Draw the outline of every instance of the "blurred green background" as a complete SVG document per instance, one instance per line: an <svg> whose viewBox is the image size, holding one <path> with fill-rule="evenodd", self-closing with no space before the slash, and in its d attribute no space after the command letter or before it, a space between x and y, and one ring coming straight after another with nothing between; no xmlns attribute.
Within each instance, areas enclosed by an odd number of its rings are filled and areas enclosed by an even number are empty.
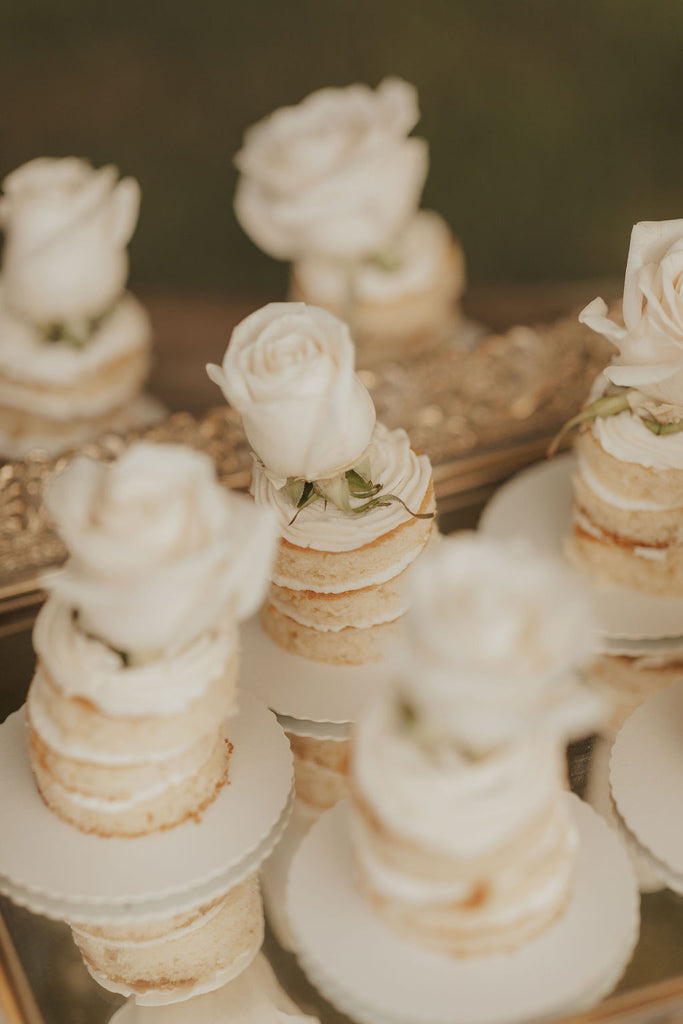
<svg viewBox="0 0 683 1024"><path fill-rule="evenodd" d="M526 0L242 0L166 0L60 0L0 0L0 174L37 155L84 155L96 164L111 161L140 178L144 192L141 219L133 245L133 277L138 284L277 294L284 289L285 269L252 247L235 222L230 205L236 177L230 162L246 126L279 105L297 102L316 87L364 81L374 85L387 73L402 75L419 87L422 118L418 131L431 141L431 167L424 202L445 215L466 245L470 278L477 281L567 279L622 273L630 228L635 220L683 216L683 3L679 0Z"/></svg>

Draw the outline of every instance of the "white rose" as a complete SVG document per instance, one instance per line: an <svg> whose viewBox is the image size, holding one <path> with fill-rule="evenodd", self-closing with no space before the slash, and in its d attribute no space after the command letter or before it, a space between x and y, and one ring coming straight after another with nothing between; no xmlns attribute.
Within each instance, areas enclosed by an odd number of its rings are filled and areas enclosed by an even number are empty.
<svg viewBox="0 0 683 1024"><path fill-rule="evenodd" d="M4 196L0 202L0 224L5 232L2 272L4 300L17 315L34 323L44 325L98 317L123 293L128 274L127 246L138 217L140 190L136 180L129 176L117 182L118 170L110 165L95 171L87 162L74 158L54 159L41 158L30 161L6 177L3 183Z"/></svg>
<svg viewBox="0 0 683 1024"><path fill-rule="evenodd" d="M124 651L178 649L212 627L252 614L261 602L268 581L278 535L277 516L255 506L251 499L228 491L218 483L211 458L183 446L137 442L112 466L79 455L49 485L45 504L71 554L63 573L50 584L52 590L78 611L82 628Z"/></svg>
<svg viewBox="0 0 683 1024"><path fill-rule="evenodd" d="M541 557L526 543L498 543L473 534L445 540L422 555L410 570L410 608L405 619L405 640L397 652L396 670L403 691L431 730L454 737L473 750L485 750L539 726L555 730L565 737L594 724L597 702L571 682L571 673L586 662L594 652L594 627L586 592L577 577L564 566Z"/></svg>
<svg viewBox="0 0 683 1024"><path fill-rule="evenodd" d="M357 464L370 442L375 422L375 410L369 393L354 372L354 348L347 326L327 311L300 303L271 303L246 318L235 328L221 367L207 365L208 376L222 389L227 400L241 413L248 441L272 477L283 481L290 477L312 481L332 477Z"/></svg>
<svg viewBox="0 0 683 1024"><path fill-rule="evenodd" d="M624 326L617 325L606 316L607 306L602 299L595 299L580 313L579 320L607 338L619 349L618 361L606 368L605 374L613 384L635 388L657 401L683 406L683 219L658 222L642 222L635 225L632 232L624 284L623 307Z"/></svg>
<svg viewBox="0 0 683 1024"><path fill-rule="evenodd" d="M281 108L249 129L235 163L241 174L235 197L235 212L245 232L267 253L279 259L295 259L313 253L354 261L387 247L418 206L428 167L427 143L421 139L407 137L419 118L416 89L398 78L386 78L375 91L364 85L317 90L297 106Z"/></svg>

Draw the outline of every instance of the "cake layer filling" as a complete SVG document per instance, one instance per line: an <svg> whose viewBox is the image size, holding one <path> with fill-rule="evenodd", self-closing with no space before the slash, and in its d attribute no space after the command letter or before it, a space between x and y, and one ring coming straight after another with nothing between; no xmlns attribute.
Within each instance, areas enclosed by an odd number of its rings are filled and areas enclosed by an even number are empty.
<svg viewBox="0 0 683 1024"><path fill-rule="evenodd" d="M444 918L462 916L462 923L469 920L478 926L498 927L507 925L528 914L542 911L556 904L566 890L574 865L577 847L577 839L562 806L557 803L548 814L546 824L521 856L509 856L505 849L501 850L498 862L483 873L478 874L478 865L472 865L463 876L456 863L451 879L434 878L427 872L419 877L404 873L383 861L368 835L362 818L354 814L353 823L354 850L357 862L369 885L380 898L401 903L407 910L442 906Z"/></svg>
<svg viewBox="0 0 683 1024"><path fill-rule="evenodd" d="M258 880L254 874L229 891L224 897L190 913L169 918L166 929L164 920L121 927L92 929L78 923L70 925L90 973L106 988L126 994L142 995L151 992L184 992L183 998L225 983L247 965L259 949L263 939L263 915Z"/></svg>
<svg viewBox="0 0 683 1024"><path fill-rule="evenodd" d="M619 536L603 529L588 515L585 510L577 506L573 511L573 521L576 530L601 543L630 552L636 556L654 561L665 562L672 551L683 550L680 545L648 545L639 540Z"/></svg>
<svg viewBox="0 0 683 1024"><path fill-rule="evenodd" d="M85 810L96 811L100 813L116 815L163 797L168 791L184 785L204 772L215 758L216 744L221 754L224 744L221 731L218 741L207 745L204 755L199 764L194 763L182 770L174 769L169 765L163 778L146 788L136 788L130 795L123 798L116 798L102 794L87 793L75 788L65 786L52 775L50 782L50 791L58 798Z"/></svg>
<svg viewBox="0 0 683 1024"><path fill-rule="evenodd" d="M663 504L642 499L634 500L616 493L605 486L592 471L586 459L581 457L579 459L578 472L584 484L603 502L620 510L642 512L664 512L679 509L678 504Z"/></svg>
<svg viewBox="0 0 683 1024"><path fill-rule="evenodd" d="M291 590L273 585L270 590L268 600L278 611L305 626L322 631L338 631L351 626L362 629L396 620L407 611L409 601L405 577L391 579L385 584L373 587L365 587L354 591L330 594L311 591Z"/></svg>

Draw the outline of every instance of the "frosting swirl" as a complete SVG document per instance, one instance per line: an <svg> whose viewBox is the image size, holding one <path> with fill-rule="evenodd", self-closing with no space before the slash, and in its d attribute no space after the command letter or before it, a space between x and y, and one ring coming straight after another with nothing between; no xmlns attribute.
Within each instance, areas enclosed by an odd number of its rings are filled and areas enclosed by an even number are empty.
<svg viewBox="0 0 683 1024"><path fill-rule="evenodd" d="M597 441L607 453L622 462L638 464L648 469L667 471L683 469L683 432L664 435L655 435L644 425L640 417L628 410L617 415L594 420L591 429Z"/></svg>
<svg viewBox="0 0 683 1024"><path fill-rule="evenodd" d="M147 313L132 295L128 294L118 303L92 336L88 344L81 348L48 342L30 323L16 319L3 305L0 290L0 405L21 409L38 416L67 421L75 418L97 416L123 405L136 394L148 369L151 331Z"/></svg>
<svg viewBox="0 0 683 1024"><path fill-rule="evenodd" d="M351 551L370 543L410 519L410 515L398 502L357 514L345 512L330 504L325 509L322 502L317 502L302 510L291 523L295 510L285 488L276 486L259 464L255 462L251 490L258 505L274 508L279 516L282 537L298 547L326 551ZM365 453L370 459L373 482L382 484L383 492L398 495L413 512L419 509L428 491L431 481L431 466L428 458L412 451L407 433L401 429L391 430L382 424L376 423L370 446Z"/></svg>
<svg viewBox="0 0 683 1024"><path fill-rule="evenodd" d="M154 660L138 667L126 666L121 656L105 644L86 634L76 625L71 609L56 596L51 595L39 613L33 635L34 648L39 659L49 666L49 673L65 696L85 698L106 714L120 717L169 716L181 713L204 694L211 682L225 674L226 665L236 650L237 640L235 627L227 623L212 631L205 632L190 644L172 653L163 652Z"/></svg>
<svg viewBox="0 0 683 1024"><path fill-rule="evenodd" d="M444 290L438 301L452 300L461 292L464 282L464 269L444 280L444 268L448 263L453 244L452 233L443 218L433 211L419 210L392 245L391 254L396 260L396 266L389 269L377 261L368 260L356 265L353 274L353 299L361 303L388 303L412 294L431 291L437 285ZM324 307L343 308L348 300L349 281L347 265L333 260L316 257L305 257L296 264L294 272L304 294L310 295Z"/></svg>
<svg viewBox="0 0 683 1024"><path fill-rule="evenodd" d="M562 744L553 736L529 737L479 761L469 761L452 748L447 757L436 758L419 747L412 736L401 731L392 704L378 700L363 717L354 734L352 770L357 787L386 826L399 835L406 835L431 850L457 857L470 858L494 851L511 839L529 822L549 807L561 787L564 768Z"/></svg>

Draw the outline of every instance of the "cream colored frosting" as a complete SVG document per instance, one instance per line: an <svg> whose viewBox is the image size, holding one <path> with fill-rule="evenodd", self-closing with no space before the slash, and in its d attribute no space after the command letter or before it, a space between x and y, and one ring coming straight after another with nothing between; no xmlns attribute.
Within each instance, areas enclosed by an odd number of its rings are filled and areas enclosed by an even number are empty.
<svg viewBox="0 0 683 1024"><path fill-rule="evenodd" d="M608 454L622 462L637 464L649 469L662 470L683 469L683 432L666 435L655 435L645 426L640 417L626 410L616 416L597 418L592 425L593 435Z"/></svg>
<svg viewBox="0 0 683 1024"><path fill-rule="evenodd" d="M258 505L276 508L282 526L282 536L297 547L337 552L354 550L372 542L410 519L410 514L397 502L358 514L345 512L328 503L326 508L321 500L302 510L292 524L295 509L285 488L279 488L270 480L261 466L255 462L251 490ZM391 430L378 422L375 427L370 446L366 453L370 459L373 483L382 483L382 493L398 495L413 512L419 509L431 483L431 466L428 458L412 451L407 433L403 429Z"/></svg>
<svg viewBox="0 0 683 1024"><path fill-rule="evenodd" d="M204 766L195 766L183 772L170 772L165 779L149 787L137 790L132 797L120 798L100 797L65 788L55 780L51 779L51 785L54 790L61 793L62 799L82 808L102 813L119 814L162 796L175 786L183 784L200 772Z"/></svg>
<svg viewBox="0 0 683 1024"><path fill-rule="evenodd" d="M366 261L358 265L350 282L346 265L337 261L315 257L304 258L295 265L294 272L304 294L325 306L344 307L351 286L355 302L388 303L410 295L427 291L442 283L444 267L448 260L453 242L451 231L443 218L433 211L419 210L391 247L391 256L396 258L396 269L385 269L378 261ZM461 291L464 281L464 274L453 275L453 291Z"/></svg>
<svg viewBox="0 0 683 1024"><path fill-rule="evenodd" d="M548 857L556 857L556 851L564 845L564 853L556 867L545 879L530 887L528 862L512 859L497 870L493 879L489 880L489 890L486 907L478 907L477 914L478 926L503 927L522 915L540 911L543 907L556 905L568 888L573 870L577 838L562 804L558 803L552 815L548 815L547 827L532 850L536 864ZM352 821L354 850L374 890L386 899L417 907L442 903L465 904L472 893L472 880L437 881L407 876L391 869L378 858L364 833L363 820L353 816Z"/></svg>
<svg viewBox="0 0 683 1024"><path fill-rule="evenodd" d="M47 600L38 617L33 635L36 654L44 663L59 689L68 697L81 697L88 700L104 713L122 717L137 717L146 715L167 716L181 713L204 694L210 683L224 673L228 662L236 650L236 630L229 622L224 628L205 632L189 645L174 654L162 653L157 659L139 667L126 667L120 655L101 642L84 634L77 626L70 608L53 595Z"/></svg>
<svg viewBox="0 0 683 1024"><path fill-rule="evenodd" d="M576 526L585 533L602 542L609 541L607 535L589 518L576 507L573 512L573 521ZM634 545L631 550L635 556L649 559L653 561L666 561L670 551L676 549L669 547L660 548L641 545Z"/></svg>
<svg viewBox="0 0 683 1024"><path fill-rule="evenodd" d="M361 573L356 577L350 574L336 584L326 579L324 584L316 586L312 581L302 582L301 577L291 577L274 570L271 578L275 584L293 590L309 590L315 593L337 594L359 589L383 584L397 577L402 572L416 559L424 548L415 546L396 562L375 573L369 573L363 568ZM436 527L432 532L430 540L437 536Z"/></svg>
<svg viewBox="0 0 683 1024"><path fill-rule="evenodd" d="M679 507L676 505L666 505L645 500L633 501L608 489L595 475L585 459L579 457L578 472L586 486L603 502L617 508L627 511L636 511L659 512L667 511Z"/></svg>
<svg viewBox="0 0 683 1024"><path fill-rule="evenodd" d="M116 305L87 344L82 349L63 343L46 342L37 330L26 322L18 320L2 307L0 291L0 370L9 377L41 384L66 386L76 383L86 374L94 372L114 359L145 347L149 341L151 332L149 317L144 308L132 294L126 293Z"/></svg>
<svg viewBox="0 0 683 1024"><path fill-rule="evenodd" d="M187 744L158 750L138 750L133 754L119 754L113 753L99 746L89 746L86 742L75 740L65 741L62 731L56 727L45 705L45 688L48 684L39 666L27 696L27 706L30 725L50 748L64 757L93 764L111 767L122 767L139 766L143 764L162 764L184 755L196 742L192 737Z"/></svg>
<svg viewBox="0 0 683 1024"><path fill-rule="evenodd" d="M193 933L202 928L222 912L228 897L229 892L224 899L189 922L176 927L169 927L162 937L158 933L157 921L153 921L153 938L129 938L106 936L104 941L108 947L125 948L142 948L156 946L161 942L177 939ZM91 938L93 933L71 922L70 926L75 935ZM138 933L141 927L137 923L134 928Z"/></svg>
<svg viewBox="0 0 683 1024"><path fill-rule="evenodd" d="M550 807L561 789L564 767L564 746L555 735L529 735L480 760L472 761L462 756L454 746L438 757L422 749L411 734L402 730L392 704L378 701L357 725L351 773L358 788L382 822L395 833L405 836L434 852L465 858L477 857L495 851L519 834L526 826Z"/></svg>

